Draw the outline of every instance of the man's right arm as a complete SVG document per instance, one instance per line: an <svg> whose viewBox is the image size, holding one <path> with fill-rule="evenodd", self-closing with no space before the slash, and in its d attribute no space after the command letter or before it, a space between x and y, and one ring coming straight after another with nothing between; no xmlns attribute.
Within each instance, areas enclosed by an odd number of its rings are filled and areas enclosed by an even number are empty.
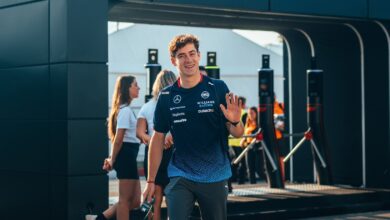
<svg viewBox="0 0 390 220"><path fill-rule="evenodd" d="M155 186L154 182L162 158L164 147L165 133L169 132L169 116L170 112L168 110L168 104L169 92L161 92L158 99L154 113L154 133L152 137L149 145L148 162L148 171L149 173L147 182L146 187L143 194L144 199L148 199L149 203L154 195Z"/></svg>

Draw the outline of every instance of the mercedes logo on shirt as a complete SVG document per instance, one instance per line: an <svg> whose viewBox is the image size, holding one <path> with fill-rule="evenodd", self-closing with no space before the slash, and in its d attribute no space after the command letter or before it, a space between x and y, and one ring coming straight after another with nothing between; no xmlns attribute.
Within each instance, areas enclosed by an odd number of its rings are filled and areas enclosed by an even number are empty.
<svg viewBox="0 0 390 220"><path fill-rule="evenodd" d="M175 97L174 95L173 101L176 105L177 104L181 102L181 96L180 95L176 95Z"/></svg>
<svg viewBox="0 0 390 220"><path fill-rule="evenodd" d="M204 91L201 93L201 97L204 99L207 99L210 95L208 91Z"/></svg>

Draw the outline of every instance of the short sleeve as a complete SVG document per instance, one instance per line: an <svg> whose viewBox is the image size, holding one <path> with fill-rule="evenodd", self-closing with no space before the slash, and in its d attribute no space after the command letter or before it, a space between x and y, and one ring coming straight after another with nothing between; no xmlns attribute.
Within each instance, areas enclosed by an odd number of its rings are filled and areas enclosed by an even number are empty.
<svg viewBox="0 0 390 220"><path fill-rule="evenodd" d="M139 118L147 118L146 115L146 108L147 104L145 103L141 108L137 116L137 120Z"/></svg>
<svg viewBox="0 0 390 220"><path fill-rule="evenodd" d="M130 108L126 107L125 107L121 109L120 110L117 117L117 129L130 129L131 117L132 112L131 112Z"/></svg>
<svg viewBox="0 0 390 220"><path fill-rule="evenodd" d="M218 97L220 104L222 104L226 107L227 105L225 95L230 92L228 87L227 86L224 81L220 80L215 80L215 83ZM223 115L223 119L226 123L228 121Z"/></svg>
<svg viewBox="0 0 390 220"><path fill-rule="evenodd" d="M226 94L230 92L229 89L225 83L226 82L220 81L219 84L220 82L220 87L216 87L222 91L218 91L219 95L220 93L220 98L221 100L220 99L221 105L222 103L225 107L227 105L225 95L226 97Z"/></svg>
<svg viewBox="0 0 390 220"><path fill-rule="evenodd" d="M154 114L154 130L161 133L166 133L168 132L170 128L169 117L170 112L169 111L168 100L170 96L169 97L169 92L165 92L164 94L160 94L157 103L156 108Z"/></svg>

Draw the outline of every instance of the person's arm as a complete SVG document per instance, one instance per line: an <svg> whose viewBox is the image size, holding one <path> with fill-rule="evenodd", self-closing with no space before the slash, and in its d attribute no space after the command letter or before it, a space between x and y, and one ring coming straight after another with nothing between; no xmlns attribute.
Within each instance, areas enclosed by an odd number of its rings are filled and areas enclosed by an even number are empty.
<svg viewBox="0 0 390 220"><path fill-rule="evenodd" d="M146 133L147 129L147 122L145 118L138 118L137 122L136 133L137 139L138 137L141 141L143 143L147 145L148 145L151 137Z"/></svg>
<svg viewBox="0 0 390 220"><path fill-rule="evenodd" d="M111 152L109 157L105 159L103 167L104 170L109 171L113 169L113 166L116 160L117 156L121 149L126 129L118 129L116 132L112 145L112 147Z"/></svg>
<svg viewBox="0 0 390 220"><path fill-rule="evenodd" d="M111 159L113 162L113 163L115 162L119 152L120 152L122 145L124 137L124 136L126 129L118 129L114 138L113 145L111 153Z"/></svg>
<svg viewBox="0 0 390 220"><path fill-rule="evenodd" d="M149 147L148 158L148 177L145 189L143 194L143 198L148 200L149 203L152 199L153 194L154 196L155 186L155 181L154 183L157 173L158 169L160 165L163 153L164 147L165 134L155 131L151 139Z"/></svg>
<svg viewBox="0 0 390 220"><path fill-rule="evenodd" d="M228 130L230 134L234 137L238 138L242 136L244 132L244 127L242 122L240 121L239 120L238 124L234 125L232 123L228 122L226 124Z"/></svg>
<svg viewBox="0 0 390 220"><path fill-rule="evenodd" d="M241 121L241 110L242 102L238 100L238 96L237 96L232 93L227 93L225 97L226 101L226 107L222 104L220 104L220 107L225 117L228 121L226 124L228 130L231 135L238 138L242 136L244 132L244 127L242 122Z"/></svg>
<svg viewBox="0 0 390 220"><path fill-rule="evenodd" d="M164 145L165 149L168 149L174 144L173 139L173 138L170 132L168 132L165 137L165 141Z"/></svg>
<svg viewBox="0 0 390 220"><path fill-rule="evenodd" d="M131 109L129 108L124 108L119 111L117 118L116 131L116 132L114 137L112 141L112 145L111 152L110 156L104 162L104 164L103 169L107 171L113 169L113 165L114 165L117 158L118 153L119 153L123 143L126 130L131 128L130 127Z"/></svg>

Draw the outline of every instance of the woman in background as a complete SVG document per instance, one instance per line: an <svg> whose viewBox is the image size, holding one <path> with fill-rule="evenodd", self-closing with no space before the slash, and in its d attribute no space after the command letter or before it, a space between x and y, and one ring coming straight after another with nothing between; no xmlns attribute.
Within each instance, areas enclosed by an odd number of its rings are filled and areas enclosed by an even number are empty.
<svg viewBox="0 0 390 220"><path fill-rule="evenodd" d="M257 145L252 148L252 149L248 151L246 156L247 162L247 166L249 175L249 179L251 184L255 184L257 182L256 179L256 173L261 178L265 178L262 155L260 151L259 152L258 147ZM255 134L257 132L259 125L258 127L258 122L257 118L258 116L258 112L256 107L251 107L248 112L247 118L246 120L244 134L247 135ZM246 147L252 142L254 138L250 138L246 137L241 140L241 147L245 148Z"/></svg>
<svg viewBox="0 0 390 220"><path fill-rule="evenodd" d="M112 100L112 106L108 121L108 132L112 145L110 156L104 160L103 169L107 171L115 169L119 180L119 201L99 215L87 215L85 220L105 220L113 218L115 215L117 220L129 220L129 213L131 210L140 206L141 191L136 159L139 149L140 142L136 136L136 125L137 121L134 113L130 106L132 100L138 97L140 89L134 76L122 76L117 79Z"/></svg>
<svg viewBox="0 0 390 220"><path fill-rule="evenodd" d="M146 145L145 150L144 167L146 180L148 174L147 169L148 149L148 145L154 130L153 125L154 114L157 102L158 95L162 89L168 86L173 84L176 80L176 76L172 71L166 70L162 70L157 76L155 81L153 85L153 98L149 101L143 105L138 115L137 126L137 137ZM172 136L168 134L166 137L165 145L165 149L163 153L163 157L155 180L155 201L153 207L153 220L161 220L161 205L163 197L163 191L165 187L169 182L167 171L167 167L172 154L172 150L171 146L172 142ZM151 219L152 215L148 217Z"/></svg>

